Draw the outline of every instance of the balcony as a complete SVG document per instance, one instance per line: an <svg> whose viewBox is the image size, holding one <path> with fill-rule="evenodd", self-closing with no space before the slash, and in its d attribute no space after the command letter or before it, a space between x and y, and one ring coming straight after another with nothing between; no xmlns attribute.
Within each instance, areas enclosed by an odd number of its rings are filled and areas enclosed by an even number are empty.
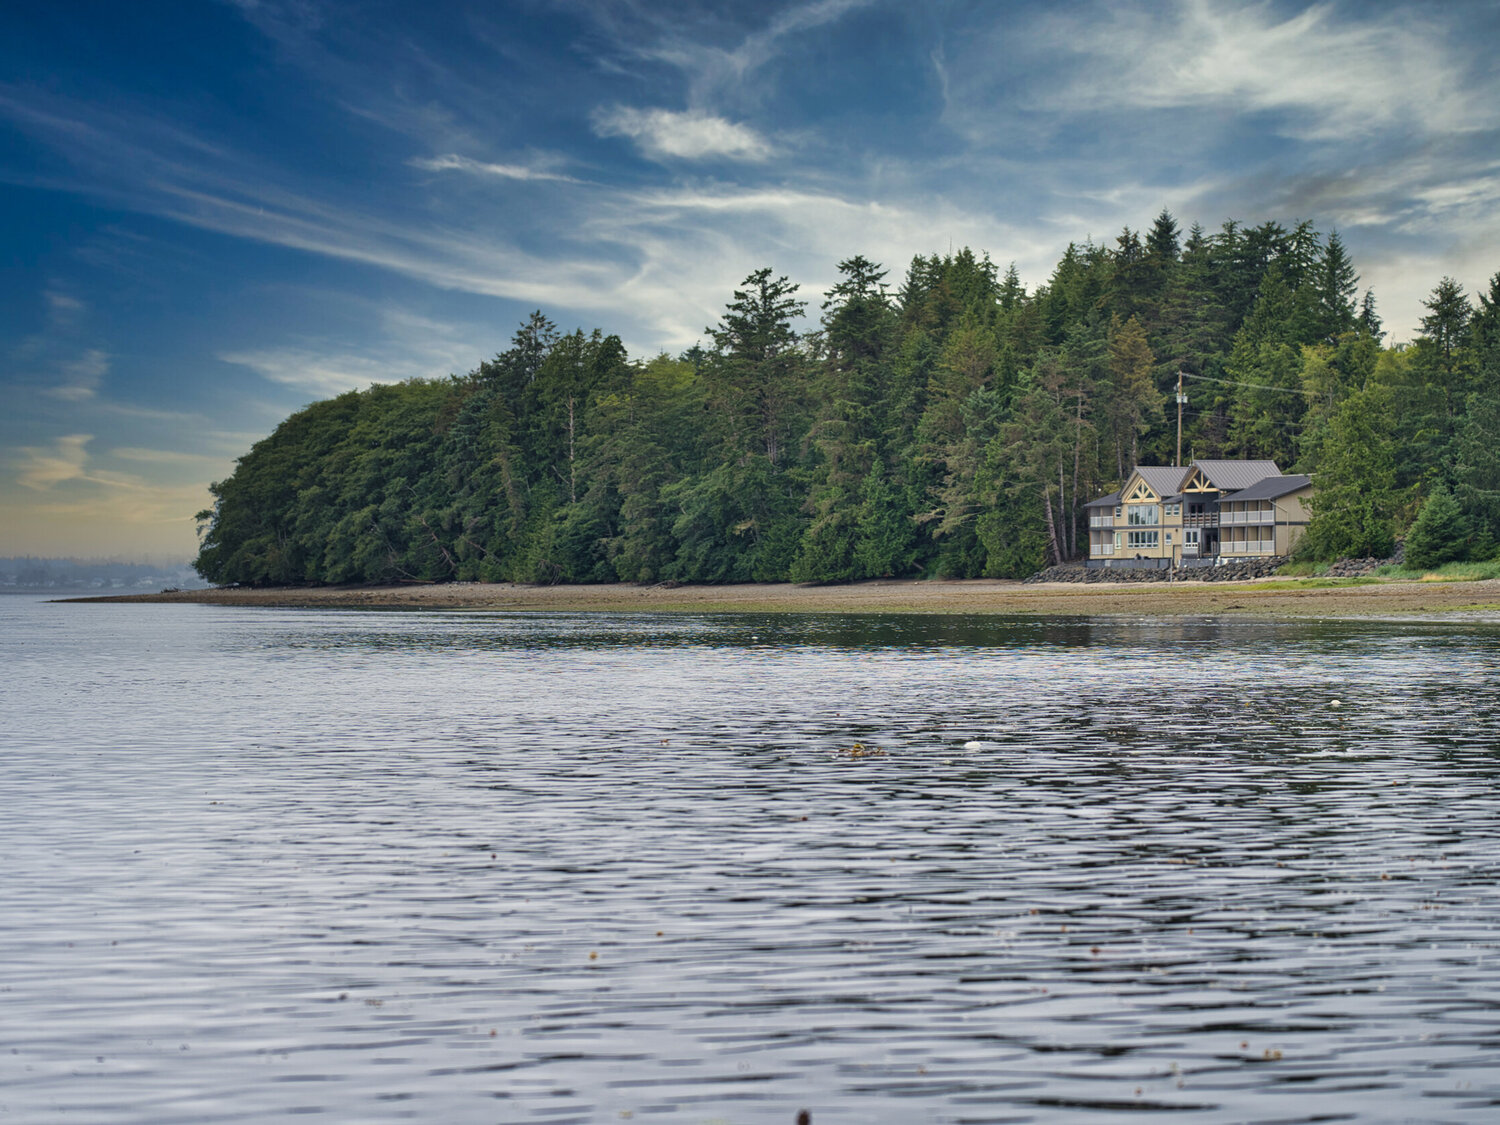
<svg viewBox="0 0 1500 1125"><path fill-rule="evenodd" d="M1231 511L1220 511L1218 518L1219 525L1270 525L1275 523L1275 514L1273 510L1250 511Z"/></svg>
<svg viewBox="0 0 1500 1125"><path fill-rule="evenodd" d="M1090 528L1112 528L1114 525L1113 515L1091 515L1089 524Z"/></svg>
<svg viewBox="0 0 1500 1125"><path fill-rule="evenodd" d="M1217 513L1209 513L1207 514L1192 514L1183 516L1183 526L1193 528L1214 528L1219 526L1219 517Z"/></svg>

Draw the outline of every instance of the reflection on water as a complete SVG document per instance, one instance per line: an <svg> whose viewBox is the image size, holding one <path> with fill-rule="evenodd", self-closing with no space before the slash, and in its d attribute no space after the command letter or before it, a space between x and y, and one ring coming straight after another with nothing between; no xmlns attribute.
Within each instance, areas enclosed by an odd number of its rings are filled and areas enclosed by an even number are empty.
<svg viewBox="0 0 1500 1125"><path fill-rule="evenodd" d="M134 1122L274 1120L305 1113L339 1121L670 1122L837 1122L1314 1121L1495 1121L1500 1094L1499 852L1500 633L1492 622L1412 624L753 616L671 617L238 611L203 607L0 605L6 728L1 738L0 1113L18 1121Z"/></svg>

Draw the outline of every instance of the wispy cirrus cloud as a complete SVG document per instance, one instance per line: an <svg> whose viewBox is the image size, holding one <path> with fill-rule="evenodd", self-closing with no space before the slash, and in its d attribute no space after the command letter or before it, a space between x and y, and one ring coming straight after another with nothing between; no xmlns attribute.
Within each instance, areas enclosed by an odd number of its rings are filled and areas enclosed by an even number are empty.
<svg viewBox="0 0 1500 1125"><path fill-rule="evenodd" d="M49 490L62 483L83 478L88 460L87 446L94 439L92 434L69 434L55 438L50 446L23 446L16 450L13 463L17 482L27 488L40 491Z"/></svg>
<svg viewBox="0 0 1500 1125"><path fill-rule="evenodd" d="M413 167L435 172L454 171L506 180L575 183L582 182L574 177L547 169L515 164L509 164L481 161L455 154L447 154L429 158L414 158L407 162Z"/></svg>
<svg viewBox="0 0 1500 1125"><path fill-rule="evenodd" d="M752 128L715 115L696 111L678 112L660 108L644 109L617 106L597 111L593 117L595 131L602 137L626 137L635 142L652 159L699 160L716 158L757 163L770 159L777 151L773 145Z"/></svg>
<svg viewBox="0 0 1500 1125"><path fill-rule="evenodd" d="M129 462L186 468L195 472L222 467L225 458L216 455L192 453L177 449L168 450L132 447L115 447L109 451L111 456Z"/></svg>
<svg viewBox="0 0 1500 1125"><path fill-rule="evenodd" d="M320 396L333 396L352 390L361 390L373 384L396 381L389 362L369 356L352 353L334 353L312 348L282 347L218 353L217 358L222 362L250 369L272 382Z"/></svg>
<svg viewBox="0 0 1500 1125"><path fill-rule="evenodd" d="M1451 130L1471 127L1494 113L1476 103L1439 29L1409 6L1356 16L1329 3L1314 4L1290 15L1269 3L1240 4L1219 0L1181 0L1156 7L1089 6L1047 16L1032 32L1088 60L1058 89L1048 91L1046 102L1060 109L1221 107L1282 115L1277 129L1299 139L1344 141L1403 124L1419 123L1426 129Z"/></svg>
<svg viewBox="0 0 1500 1125"><path fill-rule="evenodd" d="M755 20L760 25L737 36L731 46L710 40L699 22L684 17L671 7L651 8L631 3L590 7L590 16L609 25L619 50L635 57L665 64L679 72L687 81L689 104L698 107L755 100L758 86L748 80L779 57L790 40L835 23L852 11L873 7L877 0L814 0L810 3L791 3L771 12L768 19L761 20L762 8L748 7L732 10L734 14Z"/></svg>
<svg viewBox="0 0 1500 1125"><path fill-rule="evenodd" d="M63 325L71 323L83 312L86 306L80 299L57 289L48 289L43 294L49 313L50 320L56 325Z"/></svg>
<svg viewBox="0 0 1500 1125"><path fill-rule="evenodd" d="M217 357L221 362L250 369L269 381L313 395L331 396L381 383L390 383L412 378L438 378L472 371L487 353L485 345L469 341L470 330L389 306L382 312L380 339L367 348L336 348L320 341L294 346L221 352Z"/></svg>
<svg viewBox="0 0 1500 1125"><path fill-rule="evenodd" d="M88 349L80 357L60 363L59 368L62 382L47 389L46 393L53 397L67 401L76 402L94 398L97 394L103 378L110 370L110 356L100 349Z"/></svg>

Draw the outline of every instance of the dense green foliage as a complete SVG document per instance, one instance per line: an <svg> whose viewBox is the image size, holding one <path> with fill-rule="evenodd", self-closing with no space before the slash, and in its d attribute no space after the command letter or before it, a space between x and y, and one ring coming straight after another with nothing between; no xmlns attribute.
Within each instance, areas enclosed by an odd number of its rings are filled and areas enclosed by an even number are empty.
<svg viewBox="0 0 1500 1125"><path fill-rule="evenodd" d="M1386 349L1371 293L1356 301L1357 275L1336 232L1324 238L1308 224L1181 230L1165 210L1144 235L1127 229L1111 245L1071 244L1045 285L1032 292L972 250L915 259L894 292L882 267L859 256L844 261L815 331L800 331L806 310L795 285L766 268L747 277L701 345L680 356L631 361L616 336L559 332L538 312L517 331L509 349L465 376L373 387L307 406L246 454L205 513L198 571L215 583L277 584L468 580L685 582L836 581L899 575L1019 576L1086 550L1080 505L1117 485L1135 463L1172 464L1176 457L1176 381L1184 379L1183 458L1262 457L1316 476L1315 519L1306 541L1313 555L1385 554L1438 487L1458 514L1456 525L1441 507L1428 518L1445 544L1462 527L1458 558L1487 552L1500 533L1500 274L1475 307L1451 279L1436 286L1415 345Z"/></svg>

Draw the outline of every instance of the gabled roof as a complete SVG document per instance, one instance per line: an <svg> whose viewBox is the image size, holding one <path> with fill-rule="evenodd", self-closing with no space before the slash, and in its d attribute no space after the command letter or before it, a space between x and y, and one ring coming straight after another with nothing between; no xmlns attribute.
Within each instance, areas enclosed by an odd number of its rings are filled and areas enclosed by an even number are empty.
<svg viewBox="0 0 1500 1125"><path fill-rule="evenodd" d="M1300 490L1311 484L1311 478L1306 475L1292 475L1267 477L1243 490L1224 496L1220 500L1264 500L1275 499Z"/></svg>
<svg viewBox="0 0 1500 1125"><path fill-rule="evenodd" d="M1199 460L1192 463L1220 491L1234 491L1247 488L1268 477L1279 477L1283 475L1273 460Z"/></svg>
<svg viewBox="0 0 1500 1125"><path fill-rule="evenodd" d="M1139 475L1158 496L1164 497L1178 493L1190 469L1179 466L1166 467L1137 465L1134 470L1134 475Z"/></svg>
<svg viewBox="0 0 1500 1125"><path fill-rule="evenodd" d="M1306 477L1284 477L1273 460L1196 460L1189 466L1156 466L1136 465L1122 490L1088 503L1085 507L1117 506L1129 491L1130 480L1138 478L1165 503L1180 503L1190 499L1182 491L1198 475L1222 494L1238 493L1236 498L1257 499L1275 498L1296 491L1311 482ZM1248 490L1263 483L1274 491L1249 494Z"/></svg>

